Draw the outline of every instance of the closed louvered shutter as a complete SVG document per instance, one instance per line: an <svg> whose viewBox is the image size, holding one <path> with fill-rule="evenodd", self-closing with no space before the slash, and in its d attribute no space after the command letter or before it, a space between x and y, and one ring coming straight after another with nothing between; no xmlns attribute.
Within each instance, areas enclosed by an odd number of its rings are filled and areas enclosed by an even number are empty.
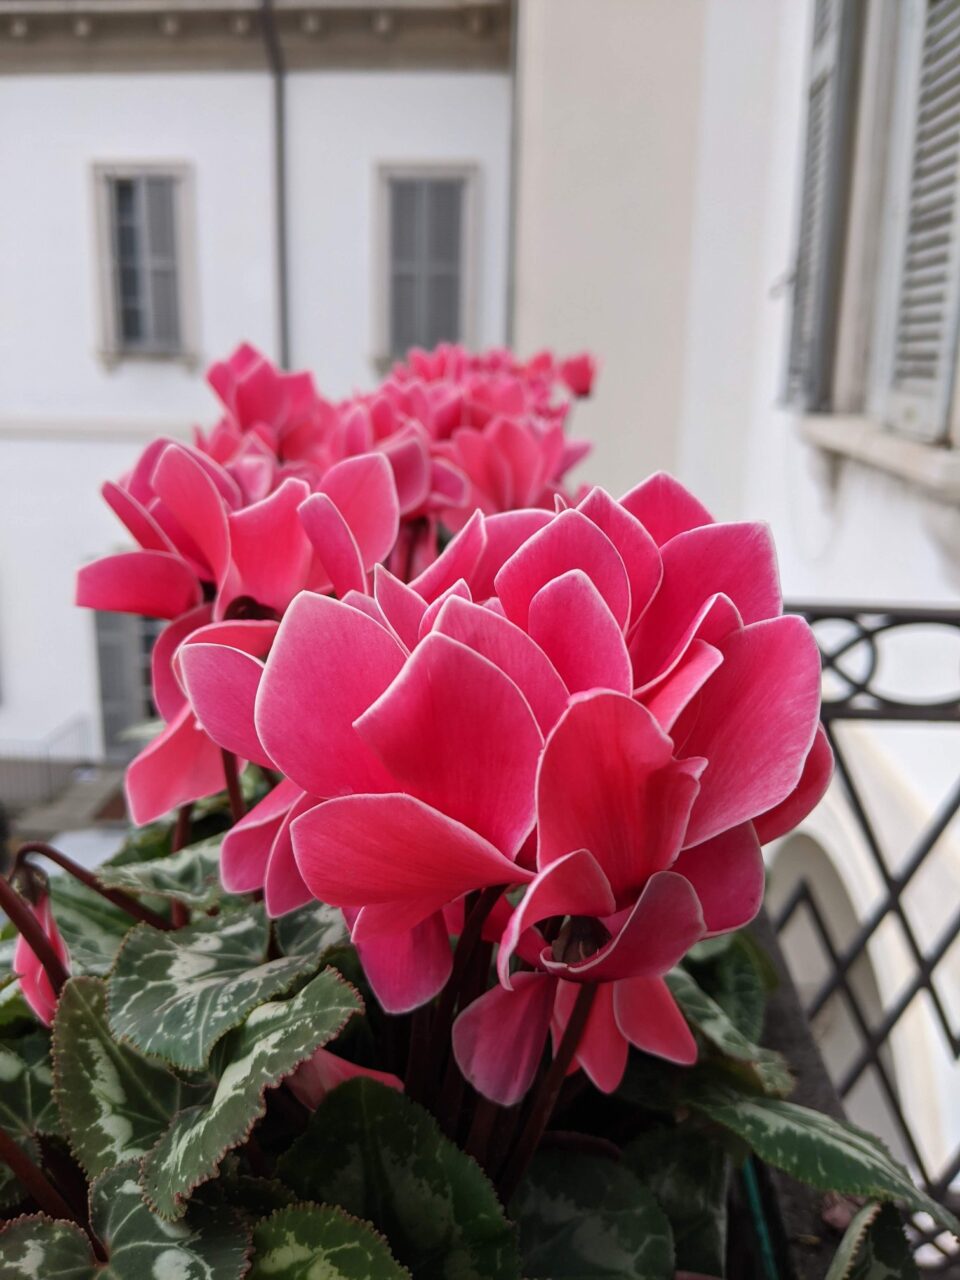
<svg viewBox="0 0 960 1280"><path fill-rule="evenodd" d="M788 400L807 410L829 407L846 204L849 188L850 146L856 94L857 47L861 15L861 0L817 0L814 16L797 254L793 282L793 305L787 377Z"/></svg>
<svg viewBox="0 0 960 1280"><path fill-rule="evenodd" d="M922 37L918 42L912 91L906 99L910 113L908 193L901 221L897 294L886 417L890 427L927 441L942 441L949 435L960 313L960 237L958 223L960 187L960 0L926 0L922 5Z"/></svg>
<svg viewBox="0 0 960 1280"><path fill-rule="evenodd" d="M405 177L390 180L390 302L388 343L391 356L403 356L412 345L431 348L441 341L458 341L463 337L464 215L465 180L458 178L427 178Z"/></svg>
<svg viewBox="0 0 960 1280"><path fill-rule="evenodd" d="M178 290L176 217L176 178L166 175L133 175L112 179L113 257L117 345L122 351L162 354L176 353L180 347L180 312Z"/></svg>

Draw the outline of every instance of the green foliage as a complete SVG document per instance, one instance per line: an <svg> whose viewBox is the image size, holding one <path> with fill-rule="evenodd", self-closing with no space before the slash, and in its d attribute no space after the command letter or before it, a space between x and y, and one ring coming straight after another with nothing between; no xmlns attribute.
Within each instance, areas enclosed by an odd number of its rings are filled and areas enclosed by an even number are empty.
<svg viewBox="0 0 960 1280"><path fill-rule="evenodd" d="M177 852L139 862L128 861L103 867L99 876L106 886L121 889L134 894L146 894L181 903L195 911L205 912L220 902L224 892L220 884L219 867L222 836L215 836L207 840L187 846Z"/></svg>
<svg viewBox="0 0 960 1280"><path fill-rule="evenodd" d="M730 944L714 962L706 965L693 963L690 967L699 984L717 1003L740 1033L748 1040L758 1043L762 1034L765 1008L768 993L776 983L776 974L767 958L747 933L731 935Z"/></svg>
<svg viewBox="0 0 960 1280"><path fill-rule="evenodd" d="M255 1256L249 1280L410 1280L410 1273L396 1262L385 1242L368 1224L360 1222L332 1206L299 1205L281 1209L257 1226L254 1234Z"/></svg>
<svg viewBox="0 0 960 1280"><path fill-rule="evenodd" d="M349 934L341 910L319 902L313 902L282 917L274 922L275 935L278 948L285 955L315 958L319 964L327 953L334 948L344 946L349 940Z"/></svg>
<svg viewBox="0 0 960 1280"><path fill-rule="evenodd" d="M690 1105L744 1139L761 1159L801 1181L821 1189L902 1202L915 1210L926 1212L948 1230L960 1234L960 1221L915 1186L906 1170L894 1159L879 1138L823 1114L780 1099L742 1094L723 1086L704 1086L689 1097Z"/></svg>
<svg viewBox="0 0 960 1280"><path fill-rule="evenodd" d="M367 1079L356 1079L339 1087L320 1104L305 1133L279 1162L278 1173L301 1197L338 1204L348 1212L370 1221L387 1237L395 1256L420 1280L517 1280L519 1275L515 1237L491 1184L475 1162L444 1137L430 1113L397 1092Z"/></svg>
<svg viewBox="0 0 960 1280"><path fill-rule="evenodd" d="M215 1174L225 1153L244 1141L265 1109L264 1090L278 1084L317 1049L333 1039L362 1004L358 996L332 969L326 969L290 1000L261 1004L219 1045L211 1065L217 1084L211 1101L182 1110L143 1163L143 1186L149 1202L163 1217L178 1218L183 1214L190 1192Z"/></svg>
<svg viewBox="0 0 960 1280"><path fill-rule="evenodd" d="M686 1124L670 1128L664 1127L651 1130L628 1144L623 1153L624 1162L654 1196L668 1217L673 1233L677 1269L707 1275L723 1274L727 1240L727 1198L731 1160L724 1148L695 1125Z"/></svg>
<svg viewBox="0 0 960 1280"><path fill-rule="evenodd" d="M107 1260L100 1265L93 1256L89 1239L79 1227L38 1215L17 1219L0 1234L0 1280L147 1280L240 1280L246 1271L249 1238L232 1212L199 1206L191 1215L189 1221L172 1225L157 1218L144 1204L136 1176L136 1164L131 1162L109 1171L92 1184L90 1198L91 1227L107 1252Z"/></svg>
<svg viewBox="0 0 960 1280"><path fill-rule="evenodd" d="M919 1273L897 1212L891 1205L870 1202L861 1209L851 1223L834 1258L825 1280L916 1280Z"/></svg>
<svg viewBox="0 0 960 1280"><path fill-rule="evenodd" d="M60 1132L59 1116L53 1103L49 1037L45 1032L36 1031L0 1046L0 1125L35 1162L39 1159L38 1135L54 1135ZM24 1197L19 1182L5 1165L0 1162L0 1206L6 1207L17 1203Z"/></svg>
<svg viewBox="0 0 960 1280"><path fill-rule="evenodd" d="M316 967L312 959L295 956L266 961L270 930L262 905L254 904L246 912L204 919L176 931L162 932L142 923L131 931L119 955L110 981L108 1004L111 1031L146 1054L154 1055L175 1066L196 1071L206 1066L213 1046L226 1032L239 1025L253 1008L286 991Z"/></svg>
<svg viewBox="0 0 960 1280"><path fill-rule="evenodd" d="M670 1223L650 1190L629 1168L598 1157L567 1152L541 1152L534 1160L511 1205L511 1213L519 1227L523 1274L531 1280L600 1280L604 1277L617 1277L626 1280L671 1280L674 1274L674 1248Z"/></svg>
<svg viewBox="0 0 960 1280"><path fill-rule="evenodd" d="M57 874L50 877L50 895L55 919L70 954L72 973L81 974L105 975L109 970L124 938L131 925L130 917L98 894L70 876Z"/></svg>
<svg viewBox="0 0 960 1280"><path fill-rule="evenodd" d="M70 1145L87 1174L93 1177L130 1158L144 1155L164 1133L176 1112L209 1091L202 1086L188 1086L164 1066L147 1060L112 1037L106 1018L104 981L90 977L76 977L67 982L58 1004L53 1031L55 1096Z"/></svg>

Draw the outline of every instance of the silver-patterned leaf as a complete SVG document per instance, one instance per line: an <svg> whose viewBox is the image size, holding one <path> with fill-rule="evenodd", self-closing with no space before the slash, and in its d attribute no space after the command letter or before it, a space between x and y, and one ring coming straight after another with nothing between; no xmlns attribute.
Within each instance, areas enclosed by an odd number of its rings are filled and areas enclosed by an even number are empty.
<svg viewBox="0 0 960 1280"><path fill-rule="evenodd" d="M65 1221L56 1221L41 1215L29 1215L0 1226L0 1280L93 1280L97 1273L91 1254L90 1241L81 1228Z"/></svg>
<svg viewBox="0 0 960 1280"><path fill-rule="evenodd" d="M270 929L261 903L229 917L205 918L179 930L163 932L141 924L131 932L117 959L109 984L108 1009L112 1032L144 1052L186 1069L199 1070L207 1065L212 1048L224 1034L241 1023L252 1009L286 991L317 966L310 958L294 956L265 961Z"/></svg>
<svg viewBox="0 0 960 1280"><path fill-rule="evenodd" d="M143 1186L150 1203L166 1218L181 1217L191 1191L214 1175L225 1153L243 1141L265 1109L264 1090L276 1085L317 1049L334 1038L362 1004L358 995L333 969L326 969L289 1001L265 1003L253 1010L244 1023L218 1046L213 1066L219 1082L210 1104L192 1107L180 1113L143 1163Z"/></svg>
<svg viewBox="0 0 960 1280"><path fill-rule="evenodd" d="M410 1273L396 1262L383 1238L368 1224L351 1217L334 1206L299 1205L281 1209L257 1225L254 1232L254 1258L249 1280L410 1280Z"/></svg>
<svg viewBox="0 0 960 1280"><path fill-rule="evenodd" d="M916 1210L928 1213L943 1227L960 1235L960 1222L949 1211L916 1187L905 1169L891 1155L880 1139L850 1124L787 1101L763 1096L750 1096L722 1086L704 1086L689 1094L689 1105L740 1136L762 1160L819 1189L902 1202Z"/></svg>
<svg viewBox="0 0 960 1280"><path fill-rule="evenodd" d="M319 902L312 902L276 920L274 926L277 944L281 952L286 955L316 958L318 963L328 951L349 942L349 933L342 912L338 909Z"/></svg>
<svg viewBox="0 0 960 1280"><path fill-rule="evenodd" d="M905 1235L898 1212L889 1204L881 1205L871 1201L857 1213L847 1230L824 1280L917 1280L920 1274Z"/></svg>
<svg viewBox="0 0 960 1280"><path fill-rule="evenodd" d="M161 1064L147 1060L127 1046L116 1043L108 1027L105 1008L105 982L91 977L76 977L66 984L59 1000L53 1030L55 1096L70 1145L91 1178L131 1157L144 1155L152 1147L179 1110L203 1097L210 1087L188 1085Z"/></svg>
<svg viewBox="0 0 960 1280"><path fill-rule="evenodd" d="M221 900L224 892L220 882L220 850L224 836L220 835L185 847L175 853L141 862L130 862L101 868L99 874L105 885L137 894L147 894L179 902L197 911L207 911Z"/></svg>
<svg viewBox="0 0 960 1280"><path fill-rule="evenodd" d="M101 975L108 972L124 938L133 923L130 917L99 894L67 875L52 875L49 882L54 917L69 951L71 973Z"/></svg>
<svg viewBox="0 0 960 1280"><path fill-rule="evenodd" d="M607 1159L570 1152L551 1151L538 1154L510 1206L512 1217L519 1227L523 1274L530 1280L599 1280L616 1277L620 1280L671 1280L674 1274L674 1253L670 1222L651 1193L630 1170Z"/></svg>
<svg viewBox="0 0 960 1280"><path fill-rule="evenodd" d="M59 1120L52 1096L53 1077L50 1056L50 1041L46 1032L37 1032L0 1044L0 1125L34 1161L39 1161L38 1134L57 1134L60 1130ZM18 1203L24 1194L17 1179L5 1164L0 1163L0 1205L7 1206Z"/></svg>
<svg viewBox="0 0 960 1280"><path fill-rule="evenodd" d="M316 1109L304 1134L278 1162L277 1174L304 1198L337 1205L359 1218L369 1220L386 1237L395 1256L419 1280L517 1280L519 1273L515 1236L491 1184L479 1166L444 1136L431 1114L402 1094L369 1079L357 1078L333 1090Z"/></svg>

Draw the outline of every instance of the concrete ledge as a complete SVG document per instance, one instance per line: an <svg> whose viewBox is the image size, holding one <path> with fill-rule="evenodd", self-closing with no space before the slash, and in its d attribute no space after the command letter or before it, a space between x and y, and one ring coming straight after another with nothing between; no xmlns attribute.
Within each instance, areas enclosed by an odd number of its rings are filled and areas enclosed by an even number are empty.
<svg viewBox="0 0 960 1280"><path fill-rule="evenodd" d="M912 440L897 435L867 417L847 415L806 415L799 420L799 432L805 441L829 453L854 460L900 478L935 499L945 503L960 503L960 450Z"/></svg>

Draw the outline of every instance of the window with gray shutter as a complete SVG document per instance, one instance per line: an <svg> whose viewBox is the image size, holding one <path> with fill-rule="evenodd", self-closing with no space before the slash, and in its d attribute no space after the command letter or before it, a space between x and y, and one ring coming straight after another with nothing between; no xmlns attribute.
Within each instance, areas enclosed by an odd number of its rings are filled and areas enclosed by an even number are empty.
<svg viewBox="0 0 960 1280"><path fill-rule="evenodd" d="M910 92L906 97L909 164L903 181L907 189L900 225L897 289L886 414L888 425L922 440L939 443L948 437L956 368L960 319L960 237L958 223L960 188L960 0L922 0Z"/></svg>
<svg viewBox="0 0 960 1280"><path fill-rule="evenodd" d="M457 341L464 338L465 177L391 176L389 180L389 265L387 338L390 356L403 356L411 346L432 347L442 341Z"/></svg>
<svg viewBox="0 0 960 1280"><path fill-rule="evenodd" d="M816 410L829 407L845 229L845 216L850 185L851 148L857 89L860 29L862 17L860 0L817 0L814 13L797 251L793 280L793 300L787 374L787 398L799 407Z"/></svg>
<svg viewBox="0 0 960 1280"><path fill-rule="evenodd" d="M154 642L165 624L159 620L125 614L99 611L94 614L98 660L101 714L105 755L108 759L122 761L131 758L143 744L127 736L130 729L156 716L152 698L151 657Z"/></svg>
<svg viewBox="0 0 960 1280"><path fill-rule="evenodd" d="M119 353L173 355L181 351L181 329L177 256L176 177L152 174L109 177L108 181L111 228L112 272L115 346Z"/></svg>

